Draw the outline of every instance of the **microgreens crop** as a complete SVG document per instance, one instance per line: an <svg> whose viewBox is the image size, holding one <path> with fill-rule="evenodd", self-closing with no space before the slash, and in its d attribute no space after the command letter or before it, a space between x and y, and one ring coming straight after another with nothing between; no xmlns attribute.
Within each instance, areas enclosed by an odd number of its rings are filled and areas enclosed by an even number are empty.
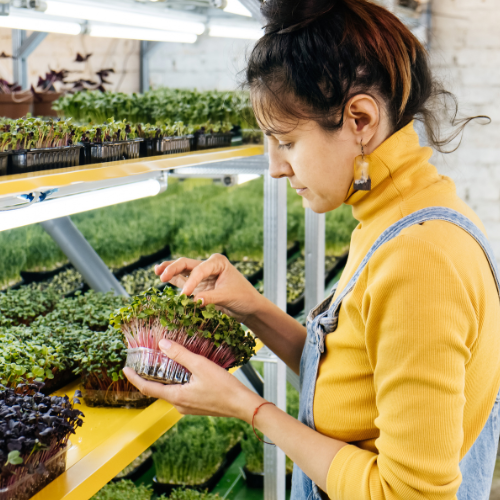
<svg viewBox="0 0 500 500"><path fill-rule="evenodd" d="M137 137L136 126L131 124L125 120L119 121L115 121L114 118L108 118L105 123L94 126L82 126L78 128L82 143L104 143L109 142L124 141L128 139L133 139Z"/></svg>
<svg viewBox="0 0 500 500"><path fill-rule="evenodd" d="M45 339L38 337L31 338L32 329L24 327L15 327L10 329L0 328L0 384L12 387L24 380L41 382L46 379L53 379L56 372L64 369L63 345L54 339Z"/></svg>
<svg viewBox="0 0 500 500"><path fill-rule="evenodd" d="M73 408L73 404L79 404L77 397L81 395L77 390L75 396L71 401L69 397L45 396L39 391L43 384L20 384L14 389L0 387L0 488L5 488L17 481L26 474L38 473L42 475L45 471L45 463L65 446L70 435L75 433L75 429L83 424L83 413L79 410Z"/></svg>
<svg viewBox="0 0 500 500"><path fill-rule="evenodd" d="M27 117L15 120L3 119L0 124L0 150L21 150L36 148L63 147L78 143L81 140L82 132L80 128L73 125L71 119L63 120L49 120L45 121L40 118L35 118L28 115Z"/></svg>
<svg viewBox="0 0 500 500"><path fill-rule="evenodd" d="M97 493L90 500L151 500L153 493L151 486L144 485L136 486L131 480L120 480L122 481L112 482L107 484Z"/></svg>
<svg viewBox="0 0 500 500"><path fill-rule="evenodd" d="M126 358L126 347L121 333L111 328L104 332L92 332L92 335L87 336L80 339L78 350L74 353L73 358L77 364L74 373L82 375L83 383L83 387L88 390L98 390L107 391L112 387L114 391L134 392L136 390L124 376L122 371Z"/></svg>
<svg viewBox="0 0 500 500"><path fill-rule="evenodd" d="M112 325L123 332L130 348L142 347L159 350L159 342L163 339L169 339L179 343L194 353L202 355L225 368L242 365L249 360L254 353L255 339L245 333L239 322L216 309L214 305L208 305L204 308L200 307L202 301L195 302L185 295L177 295L175 291L169 288L162 291L151 288L142 294L133 298L129 305L118 310L110 316Z"/></svg>
<svg viewBox="0 0 500 500"><path fill-rule="evenodd" d="M0 326L14 326L22 324L30 324L36 317L46 314L53 309L60 295L52 290L41 291L30 287L22 287L16 290L10 290L0 293Z"/></svg>

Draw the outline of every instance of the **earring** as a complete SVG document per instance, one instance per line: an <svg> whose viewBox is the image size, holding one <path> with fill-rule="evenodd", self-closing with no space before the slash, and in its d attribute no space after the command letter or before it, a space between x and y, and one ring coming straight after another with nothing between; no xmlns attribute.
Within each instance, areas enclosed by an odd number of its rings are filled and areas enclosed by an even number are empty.
<svg viewBox="0 0 500 500"><path fill-rule="evenodd" d="M361 140L361 156L357 156L355 159L354 174L354 190L371 191L371 180L369 170L369 163L365 158L363 145Z"/></svg>

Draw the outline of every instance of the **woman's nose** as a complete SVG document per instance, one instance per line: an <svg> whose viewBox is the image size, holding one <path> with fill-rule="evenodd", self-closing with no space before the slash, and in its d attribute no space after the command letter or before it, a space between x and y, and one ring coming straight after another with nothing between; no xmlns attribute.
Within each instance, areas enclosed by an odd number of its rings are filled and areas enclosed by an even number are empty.
<svg viewBox="0 0 500 500"><path fill-rule="evenodd" d="M293 170L289 162L282 158L278 152L269 151L269 170L271 177L276 178L289 177L293 177Z"/></svg>

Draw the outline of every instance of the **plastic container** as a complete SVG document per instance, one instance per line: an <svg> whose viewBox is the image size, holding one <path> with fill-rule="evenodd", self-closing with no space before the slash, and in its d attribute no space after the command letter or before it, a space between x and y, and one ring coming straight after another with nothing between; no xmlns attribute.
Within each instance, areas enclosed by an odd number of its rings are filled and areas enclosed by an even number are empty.
<svg viewBox="0 0 500 500"><path fill-rule="evenodd" d="M9 156L11 152L9 151L2 151L4 152L0 152L0 176L7 175L8 171L8 164Z"/></svg>
<svg viewBox="0 0 500 500"><path fill-rule="evenodd" d="M15 150L11 152L11 160L10 173L14 174L69 167L75 166L79 165L80 157L80 151L82 147L79 145L73 145L64 147L48 148L44 148L24 150Z"/></svg>
<svg viewBox="0 0 500 500"><path fill-rule="evenodd" d="M125 366L131 368L144 379L167 384L183 384L189 382L191 374L187 369L168 357L160 351L152 349L139 347L141 348L127 349L127 357Z"/></svg>
<svg viewBox="0 0 500 500"><path fill-rule="evenodd" d="M44 463L45 471L42 473L25 474L17 481L5 488L0 488L0 500L28 500L45 487L49 483L55 479L66 470L66 455L68 450L71 446L69 440L66 446Z"/></svg>
<svg viewBox="0 0 500 500"><path fill-rule="evenodd" d="M264 472L258 473L254 473L249 471L245 466L243 469L246 484L249 488L254 489L263 489L264 485ZM286 477L286 489L289 490L291 489L292 481L292 474L287 472Z"/></svg>
<svg viewBox="0 0 500 500"><path fill-rule="evenodd" d="M117 391L109 390L105 391L101 390L94 390L82 389L82 396L86 405L90 407L120 407L130 409L137 409L144 408L153 403L156 399L144 395L138 391Z"/></svg>
<svg viewBox="0 0 500 500"><path fill-rule="evenodd" d="M201 150L214 148L229 147L231 146L232 133L209 133L207 134L198 134L196 142L196 146L198 150Z"/></svg>
<svg viewBox="0 0 500 500"><path fill-rule="evenodd" d="M88 164L103 163L122 160L139 158L140 154L140 145L143 141L143 139L135 139L133 140L99 143L84 143L80 159L81 164Z"/></svg>
<svg viewBox="0 0 500 500"><path fill-rule="evenodd" d="M191 143L190 136L181 136L179 137L164 137L156 139L146 139L141 146L141 156L147 157L187 152L191 151Z"/></svg>

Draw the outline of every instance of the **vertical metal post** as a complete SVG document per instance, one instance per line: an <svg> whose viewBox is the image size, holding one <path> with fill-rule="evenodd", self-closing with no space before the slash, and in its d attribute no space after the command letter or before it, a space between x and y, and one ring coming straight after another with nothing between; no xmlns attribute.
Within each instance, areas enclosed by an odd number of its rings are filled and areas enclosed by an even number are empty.
<svg viewBox="0 0 500 500"><path fill-rule="evenodd" d="M306 314L324 299L325 287L325 214L318 214L306 207L305 212L305 310Z"/></svg>
<svg viewBox="0 0 500 500"><path fill-rule="evenodd" d="M83 277L86 283L93 289L100 292L107 292L112 291L117 295L128 296L128 294L119 282L92 247L77 228L69 217L63 217L42 222L41 225L59 246L68 259Z"/></svg>
<svg viewBox="0 0 500 500"><path fill-rule="evenodd" d="M26 31L24 30L13 29L12 32L13 76L13 81L21 85L23 89L28 89L27 58L20 56L20 50L23 43L26 39Z"/></svg>
<svg viewBox="0 0 500 500"><path fill-rule="evenodd" d="M140 91L144 92L148 91L150 87L149 84L149 45L148 41L140 41Z"/></svg>
<svg viewBox="0 0 500 500"><path fill-rule="evenodd" d="M267 170L264 179L264 295L285 311L286 309L287 218L286 192L287 188L286 179L272 179ZM285 454L278 447L264 446L264 500L284 500L286 491L285 477L286 471ZM273 357L272 362L264 363L264 398L274 403L281 409L286 411L286 365L268 351L268 355Z"/></svg>

